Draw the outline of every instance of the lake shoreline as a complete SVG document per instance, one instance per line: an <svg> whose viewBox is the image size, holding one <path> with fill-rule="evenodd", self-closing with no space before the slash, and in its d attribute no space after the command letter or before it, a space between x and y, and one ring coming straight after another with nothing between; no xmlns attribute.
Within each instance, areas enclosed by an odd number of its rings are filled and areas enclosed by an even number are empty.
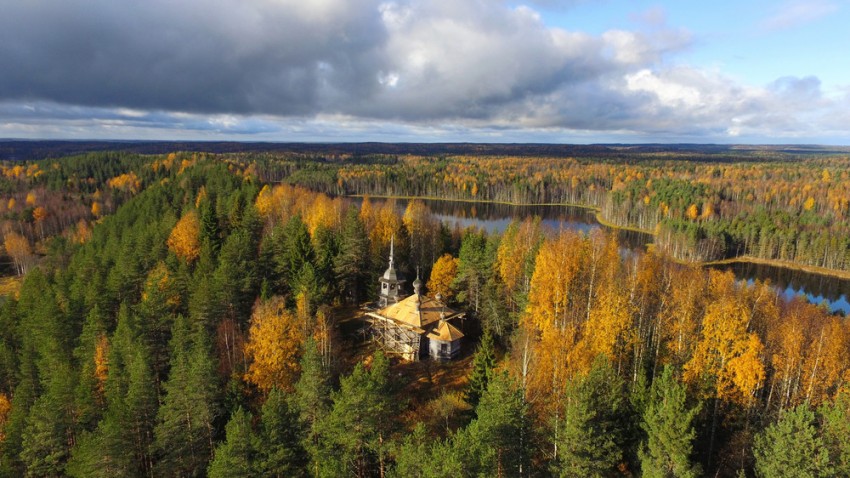
<svg viewBox="0 0 850 478"><path fill-rule="evenodd" d="M631 226L621 226L606 220L601 213L601 208L581 204L569 203L518 203L503 201L472 199L452 199L437 197L419 196L383 195L354 194L346 197L365 198L414 200L418 199L423 200L488 204L494 204L525 207L538 206L554 207L558 206L571 207L595 211L595 219L601 225L610 229L627 231L650 235L654 238L656 234L647 230ZM831 269L775 259L764 259L746 255L715 261L691 261L675 260L680 263L702 267L708 267L729 265L737 263L746 264L764 265L813 274L844 280L850 280L850 271Z"/></svg>

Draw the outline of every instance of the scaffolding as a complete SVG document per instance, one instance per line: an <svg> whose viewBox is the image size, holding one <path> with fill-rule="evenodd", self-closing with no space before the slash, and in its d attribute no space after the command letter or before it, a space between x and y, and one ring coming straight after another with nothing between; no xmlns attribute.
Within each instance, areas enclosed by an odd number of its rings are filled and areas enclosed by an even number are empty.
<svg viewBox="0 0 850 478"><path fill-rule="evenodd" d="M397 355L408 361L415 361L419 360L422 337L425 332L423 329L388 318L373 312L366 312L366 317L371 329L373 342L387 354Z"/></svg>

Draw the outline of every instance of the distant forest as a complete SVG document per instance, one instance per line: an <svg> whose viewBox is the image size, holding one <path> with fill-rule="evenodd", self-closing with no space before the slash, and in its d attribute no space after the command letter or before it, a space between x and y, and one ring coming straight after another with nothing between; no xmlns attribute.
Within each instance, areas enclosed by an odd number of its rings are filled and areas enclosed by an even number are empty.
<svg viewBox="0 0 850 478"><path fill-rule="evenodd" d="M0 300L0 476L396 476L400 477L555 476L850 476L850 322L802 299L783 300L768 283L743 284L732 275L686 263L741 253L847 270L850 170L846 156L759 150L741 152L743 160L683 159L691 153L651 151L600 158L503 155L260 151L143 153L109 151L2 163L0 185L3 244L8 257ZM467 313L467 355L457 362L406 363L377 351L362 326L360 306L377 298L377 278L385 268L392 240L400 273L411 279L418 265L427 290ZM514 222L501 234L447 227L416 199L401 214L392 202L350 201L346 194L426 196L518 202L567 202L597 207L602 220L655 232L658 245L647 252L622 255L615 234L545 230L536 217Z"/></svg>

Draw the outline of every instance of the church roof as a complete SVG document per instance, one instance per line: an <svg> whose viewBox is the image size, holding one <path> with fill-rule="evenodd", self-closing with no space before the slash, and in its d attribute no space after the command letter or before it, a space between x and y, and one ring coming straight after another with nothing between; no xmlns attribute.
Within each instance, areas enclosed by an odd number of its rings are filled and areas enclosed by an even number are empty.
<svg viewBox="0 0 850 478"><path fill-rule="evenodd" d="M441 320L441 313L446 320L460 315L460 313L439 302L435 299L430 297L414 294L377 312L381 316L415 327L422 329L426 329L430 325Z"/></svg>
<svg viewBox="0 0 850 478"><path fill-rule="evenodd" d="M442 321L437 328L427 335L429 338L439 340L439 341L450 342L458 340L465 335L458 329L446 321Z"/></svg>

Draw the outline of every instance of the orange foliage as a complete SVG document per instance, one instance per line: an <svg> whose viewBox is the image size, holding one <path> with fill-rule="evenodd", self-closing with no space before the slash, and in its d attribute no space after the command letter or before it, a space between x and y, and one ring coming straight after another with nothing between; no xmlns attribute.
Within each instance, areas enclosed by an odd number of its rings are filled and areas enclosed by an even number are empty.
<svg viewBox="0 0 850 478"><path fill-rule="evenodd" d="M699 210L696 204L691 204L687 209L686 213L686 217L691 220L696 220L699 216Z"/></svg>
<svg viewBox="0 0 850 478"><path fill-rule="evenodd" d="M433 295L439 294L443 297L447 299L453 296L452 284L458 272L458 259L453 257L449 254L445 254L437 260L433 266L427 286L428 291Z"/></svg>
<svg viewBox="0 0 850 478"><path fill-rule="evenodd" d="M94 358L95 369L94 370L94 375L97 381L98 390L103 393L106 380L107 381L109 364L108 365L109 345L108 339L104 333L98 339L96 344Z"/></svg>
<svg viewBox="0 0 850 478"><path fill-rule="evenodd" d="M734 292L734 277L731 273L723 274L712 270L711 275L711 290L714 300L706 308L702 321L702 329L692 357L684 369L684 380L694 385L709 385L702 391L722 399L750 406L765 377L765 369L761 358L763 345L757 334L749 330L750 313L746 306Z"/></svg>
<svg viewBox="0 0 850 478"><path fill-rule="evenodd" d="M200 255L200 222L196 211L192 210L185 214L177 223L173 229L167 241L168 247L179 257L190 263Z"/></svg>
<svg viewBox="0 0 850 478"><path fill-rule="evenodd" d="M96 217L100 217L102 213L102 208L101 204L97 201L94 201L91 206L91 211L92 215Z"/></svg>
<svg viewBox="0 0 850 478"><path fill-rule="evenodd" d="M4 245L7 253L13 260L16 266L19 275L26 274L33 259L32 250L29 241L25 237L13 232L7 232L4 237Z"/></svg>
<svg viewBox="0 0 850 478"><path fill-rule="evenodd" d="M112 178L107 181L107 186L111 188L127 192L134 194L141 190L141 181L134 172L130 172Z"/></svg>
<svg viewBox="0 0 850 478"><path fill-rule="evenodd" d="M39 223L47 218L48 214L47 209L41 206L38 206L34 208L32 213L34 221L37 223Z"/></svg>
<svg viewBox="0 0 850 478"><path fill-rule="evenodd" d="M248 342L244 351L251 361L245 380L255 385L265 393L275 387L282 390L291 391L297 378L299 353L304 339L303 329L294 315L286 309L284 297L275 296L267 301L257 304L252 315Z"/></svg>
<svg viewBox="0 0 850 478"><path fill-rule="evenodd" d="M580 272L582 258L586 253L586 241L576 233L566 230L553 239L547 239L540 247L535 263L535 268L531 281L528 303L525 317L536 330L543 331L552 327L563 330L570 322L577 326L571 314L575 306L578 276Z"/></svg>
<svg viewBox="0 0 850 478"><path fill-rule="evenodd" d="M268 220L273 212L273 197L271 188L268 185L264 185L257 197L255 202L255 206L258 212L263 219Z"/></svg>
<svg viewBox="0 0 850 478"><path fill-rule="evenodd" d="M809 197L805 202L803 206L804 210L809 211L813 209L815 205L815 201L813 197Z"/></svg>
<svg viewBox="0 0 850 478"><path fill-rule="evenodd" d="M534 219L528 218L521 223L512 222L504 233L497 252L497 270L510 296L520 289L530 285L531 272L529 268L530 260L536 252L536 248L542 238L542 233L540 227L540 217ZM513 297L509 297L513 306Z"/></svg>
<svg viewBox="0 0 850 478"><path fill-rule="evenodd" d="M71 239L75 242L82 244L88 241L91 237L92 232L88 224L84 219L80 219L77 224L75 229L71 235Z"/></svg>
<svg viewBox="0 0 850 478"><path fill-rule="evenodd" d="M11 411L11 403L8 397L4 394L0 392L0 443L5 442L5 431L4 431L6 422Z"/></svg>
<svg viewBox="0 0 850 478"><path fill-rule="evenodd" d="M195 207L199 209L201 202L208 198L205 186L202 185L198 192L195 202Z"/></svg>

